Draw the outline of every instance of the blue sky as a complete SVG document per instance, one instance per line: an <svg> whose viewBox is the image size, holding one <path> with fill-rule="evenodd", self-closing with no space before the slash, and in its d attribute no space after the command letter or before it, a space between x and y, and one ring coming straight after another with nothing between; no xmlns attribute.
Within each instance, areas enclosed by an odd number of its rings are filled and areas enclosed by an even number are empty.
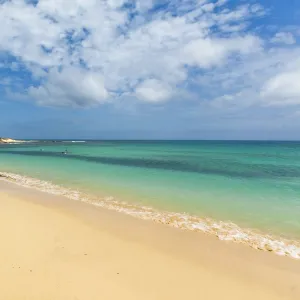
<svg viewBox="0 0 300 300"><path fill-rule="evenodd" d="M131 139L300 139L300 2L296 0L279 1L275 0L254 1L232 0L186 0L180 1L134 0L43 0L35 1L15 0L9 1L1 0L0 5L0 21L4 29L0 34L0 136L11 136L16 138Z"/></svg>

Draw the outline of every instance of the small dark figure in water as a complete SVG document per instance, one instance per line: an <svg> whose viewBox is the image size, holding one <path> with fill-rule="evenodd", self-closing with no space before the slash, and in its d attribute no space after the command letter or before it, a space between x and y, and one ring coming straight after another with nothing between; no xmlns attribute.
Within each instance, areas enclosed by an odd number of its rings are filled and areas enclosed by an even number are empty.
<svg viewBox="0 0 300 300"><path fill-rule="evenodd" d="M65 155L68 154L68 150L67 149L63 152L61 153Z"/></svg>

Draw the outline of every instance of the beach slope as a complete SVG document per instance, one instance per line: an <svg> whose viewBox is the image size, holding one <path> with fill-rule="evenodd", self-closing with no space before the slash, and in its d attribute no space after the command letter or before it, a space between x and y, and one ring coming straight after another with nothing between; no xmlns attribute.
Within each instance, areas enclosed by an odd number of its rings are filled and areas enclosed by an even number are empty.
<svg viewBox="0 0 300 300"><path fill-rule="evenodd" d="M242 245L228 244L207 236L178 230L150 222L139 220L113 212L95 208L85 204L24 188L0 180L0 234L1 238L0 257L0 299L12 300L17 299L44 300L139 299L224 299L257 299L300 299L300 265L299 261L251 249Z"/></svg>

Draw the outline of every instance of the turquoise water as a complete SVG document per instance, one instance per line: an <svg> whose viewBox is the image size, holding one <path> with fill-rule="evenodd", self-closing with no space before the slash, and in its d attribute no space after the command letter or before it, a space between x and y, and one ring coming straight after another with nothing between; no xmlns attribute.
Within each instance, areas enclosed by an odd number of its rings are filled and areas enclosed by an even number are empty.
<svg viewBox="0 0 300 300"><path fill-rule="evenodd" d="M0 171L16 173L52 182L59 185L94 195L108 195L134 204L150 206L160 210L178 212L183 212L202 217L208 217L218 220L231 221L241 226L300 240L300 142L232 142L184 141L147 142L109 141L98 142L92 141L83 143L39 141L41 142L18 145L0 145ZM61 154L67 148L68 154Z"/></svg>

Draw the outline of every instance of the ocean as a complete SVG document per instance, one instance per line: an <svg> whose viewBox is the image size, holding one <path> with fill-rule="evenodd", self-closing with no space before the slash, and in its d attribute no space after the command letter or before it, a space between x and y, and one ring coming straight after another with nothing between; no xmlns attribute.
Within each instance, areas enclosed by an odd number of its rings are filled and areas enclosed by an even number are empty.
<svg viewBox="0 0 300 300"><path fill-rule="evenodd" d="M0 145L0 174L22 185L35 187L53 193L66 195L73 199L116 210L142 218L189 230L202 231L216 235L221 239L245 243L255 248L275 252L279 254L300 258L300 142L230 141L37 141L23 144Z"/></svg>

